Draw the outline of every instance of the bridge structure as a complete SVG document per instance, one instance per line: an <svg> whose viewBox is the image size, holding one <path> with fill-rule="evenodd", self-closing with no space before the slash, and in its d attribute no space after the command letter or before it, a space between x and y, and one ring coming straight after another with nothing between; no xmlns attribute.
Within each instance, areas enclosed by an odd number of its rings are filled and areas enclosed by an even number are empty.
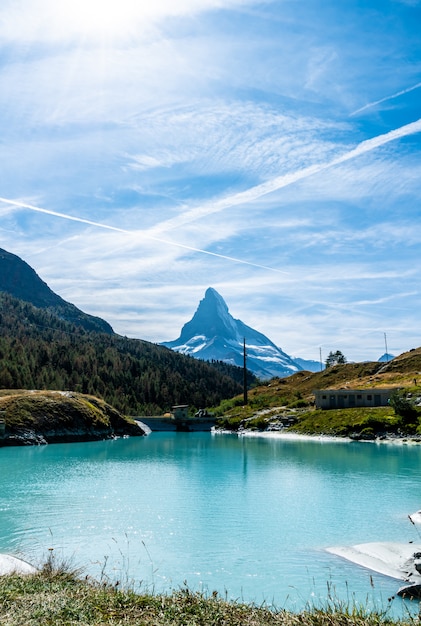
<svg viewBox="0 0 421 626"><path fill-rule="evenodd" d="M188 405L177 405L172 407L172 411L170 414L157 416L136 416L134 419L141 425L146 426L148 431L155 432L210 432L216 421L216 417L209 415L204 411L199 411L198 416L190 417L188 414Z"/></svg>

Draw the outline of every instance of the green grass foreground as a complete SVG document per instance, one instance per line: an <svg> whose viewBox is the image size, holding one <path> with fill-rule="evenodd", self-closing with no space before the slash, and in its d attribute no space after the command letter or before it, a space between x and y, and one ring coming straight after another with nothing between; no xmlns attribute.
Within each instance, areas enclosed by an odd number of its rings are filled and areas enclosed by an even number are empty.
<svg viewBox="0 0 421 626"><path fill-rule="evenodd" d="M62 568L53 568L49 562L40 572L30 576L12 575L0 576L0 625L5 626L94 626L105 625L120 626L279 626L345 626L414 625L419 620L395 621L380 613L371 613L355 607L349 608L333 603L322 610L314 608L296 614L283 610L271 610L267 607L227 601L215 592L209 596L184 588L169 595L136 593L132 590L122 590L115 586L99 583Z"/></svg>

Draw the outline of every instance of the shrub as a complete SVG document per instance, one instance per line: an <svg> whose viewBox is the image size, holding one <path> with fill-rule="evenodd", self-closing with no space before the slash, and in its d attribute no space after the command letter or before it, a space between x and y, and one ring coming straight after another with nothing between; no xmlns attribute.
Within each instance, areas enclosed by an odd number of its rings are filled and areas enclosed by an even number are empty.
<svg viewBox="0 0 421 626"><path fill-rule="evenodd" d="M257 417L247 421L245 425L246 428L254 430L266 430L266 429L268 425L268 419L263 416L259 416Z"/></svg>
<svg viewBox="0 0 421 626"><path fill-rule="evenodd" d="M418 414L416 409L410 399L409 400L404 391L395 391L391 396L389 402L390 406L394 409L395 414L403 418L403 423L407 424L415 422Z"/></svg>
<svg viewBox="0 0 421 626"><path fill-rule="evenodd" d="M306 400L302 399L298 399L288 404L288 408L303 408L308 406L308 402Z"/></svg>

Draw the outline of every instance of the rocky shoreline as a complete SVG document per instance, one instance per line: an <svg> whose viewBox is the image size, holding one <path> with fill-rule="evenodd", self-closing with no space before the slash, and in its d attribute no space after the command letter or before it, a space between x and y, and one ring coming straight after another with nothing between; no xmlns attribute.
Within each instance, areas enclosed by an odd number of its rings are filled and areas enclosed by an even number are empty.
<svg viewBox="0 0 421 626"><path fill-rule="evenodd" d="M132 424L128 423L125 427L116 430L111 427L100 429L56 429L40 432L30 429L24 429L14 432L6 434L4 438L0 443L1 447L43 445L58 443L77 443L115 439L121 437L143 436L147 434L138 423Z"/></svg>
<svg viewBox="0 0 421 626"><path fill-rule="evenodd" d="M216 429L213 432L223 434L235 434L239 436L284 438L284 439L332 442L359 442L363 443L416 445L421 444L421 435L406 435L386 434L373 438L360 438L349 436L343 436L319 433L311 434L305 434L296 432L291 429L281 428L275 429L255 430L249 429L232 430Z"/></svg>

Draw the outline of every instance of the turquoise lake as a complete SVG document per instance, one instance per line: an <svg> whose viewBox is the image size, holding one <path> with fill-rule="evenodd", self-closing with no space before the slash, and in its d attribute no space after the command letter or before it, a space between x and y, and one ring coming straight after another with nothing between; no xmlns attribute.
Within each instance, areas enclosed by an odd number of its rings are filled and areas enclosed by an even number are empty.
<svg viewBox="0 0 421 626"><path fill-rule="evenodd" d="M410 524L407 515L421 508L421 447L405 445L296 440L259 436L248 437L203 433L153 433L147 437L78 444L63 444L38 447L0 449L0 552L13 553L39 565L52 547L58 559L69 559L97 579L103 577L149 591L170 591L184 586L210 593L215 590L228 598L300 611L308 604L323 604L329 594L339 600L368 604L374 608L385 608L400 582L371 572L325 552L325 548L375 541L419 541L421 529ZM399 599L394 599L390 610L395 614L404 608Z"/></svg>

